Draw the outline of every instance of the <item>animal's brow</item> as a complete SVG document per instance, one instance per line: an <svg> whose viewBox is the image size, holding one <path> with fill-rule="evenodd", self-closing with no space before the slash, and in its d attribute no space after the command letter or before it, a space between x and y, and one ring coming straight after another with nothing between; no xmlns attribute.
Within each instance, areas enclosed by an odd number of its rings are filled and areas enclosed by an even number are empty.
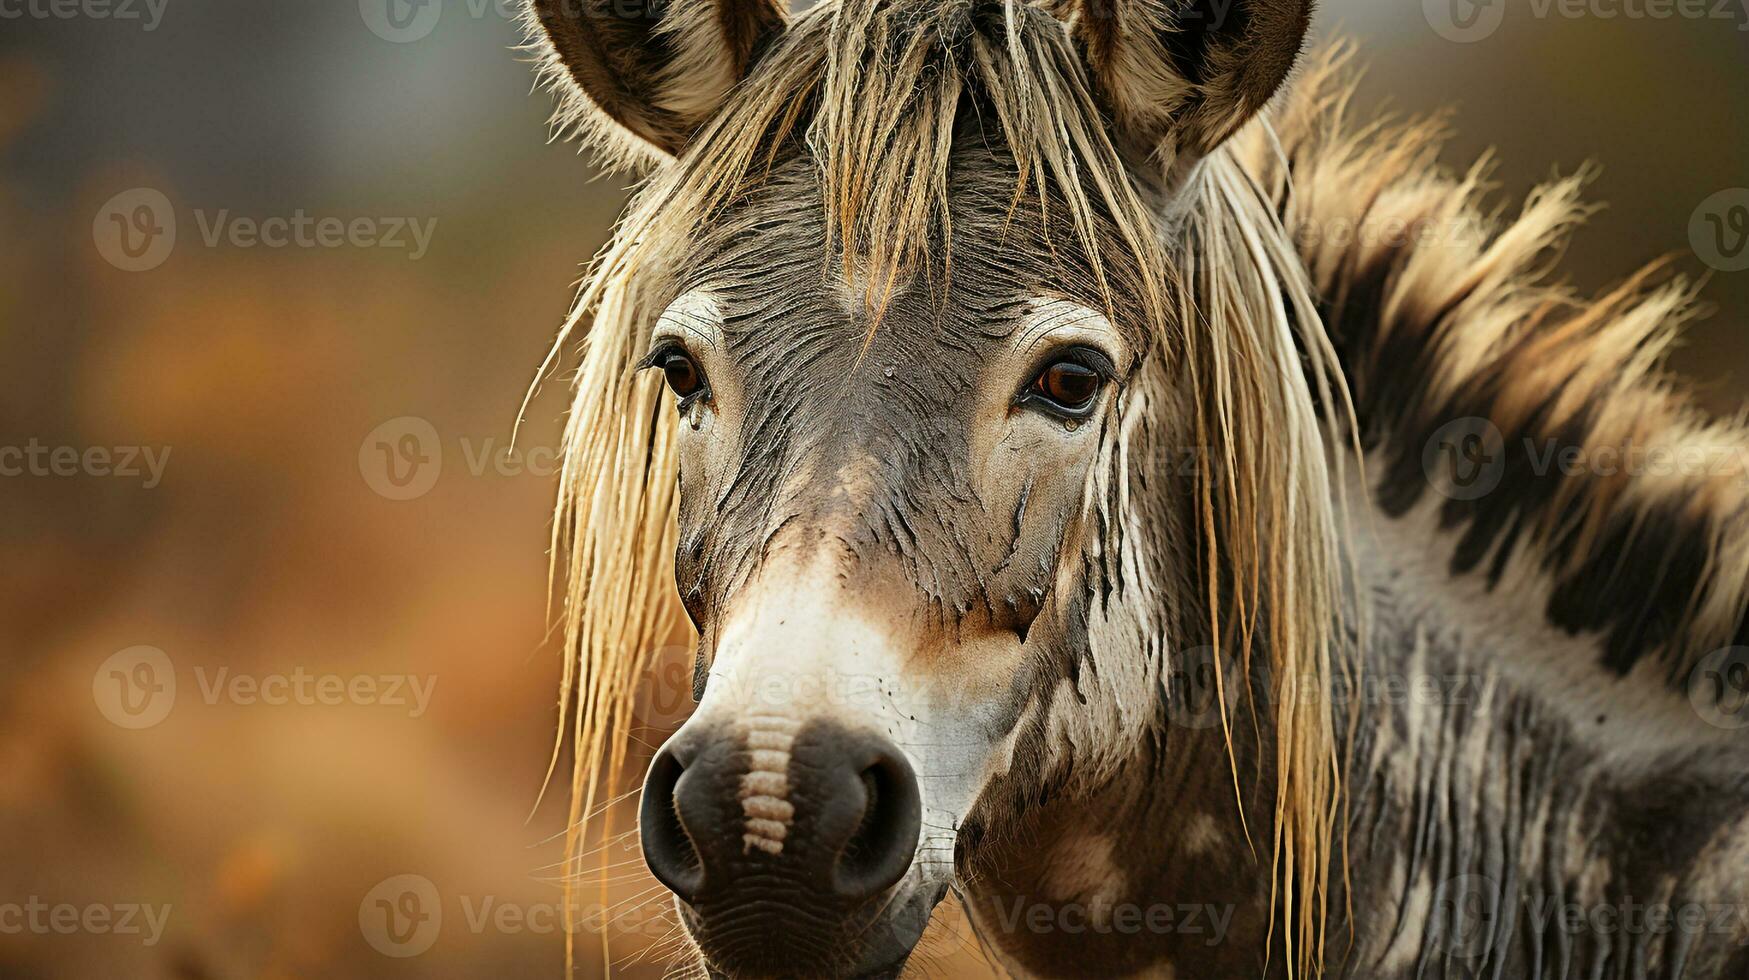
<svg viewBox="0 0 1749 980"><path fill-rule="evenodd" d="M1042 301L1036 306L1027 325L1015 342L1017 347L1022 353L1029 352L1056 330L1064 326L1086 325L1090 332L1116 337L1116 332L1105 325L1109 322L1100 314L1091 308L1067 301L1057 300Z"/></svg>
<svg viewBox="0 0 1749 980"><path fill-rule="evenodd" d="M705 314L700 308L708 308L714 313L717 307L714 299L707 294L695 291L683 295L668 307L658 319L656 335L661 336L665 325L693 335L707 349L715 350L721 325L719 316Z"/></svg>

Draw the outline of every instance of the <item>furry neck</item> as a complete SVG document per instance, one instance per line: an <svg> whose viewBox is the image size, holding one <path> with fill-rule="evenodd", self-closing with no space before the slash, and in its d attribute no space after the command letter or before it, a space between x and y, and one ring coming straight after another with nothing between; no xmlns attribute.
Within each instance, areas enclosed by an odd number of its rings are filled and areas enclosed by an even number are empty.
<svg viewBox="0 0 1749 980"><path fill-rule="evenodd" d="M1501 607L1520 608L1537 623L1585 639L1566 666L1589 684L1619 677L1668 687L1677 699L1708 652L1745 639L1743 611L1749 602L1749 438L1739 423L1707 420L1661 369L1662 355L1696 306L1693 287L1656 265L1594 300L1581 299L1551 276L1552 257L1590 210L1579 199L1584 173L1534 191L1518 219L1502 223L1482 203L1484 168L1453 177L1434 163L1442 133L1435 124L1351 128L1340 52L1315 65L1274 120L1275 142L1261 126L1245 135L1234 152L1272 201L1319 295L1319 312L1353 396L1362 440L1369 450L1367 496L1387 518L1417 513L1452 533L1435 556L1455 578L1476 572Z"/></svg>
<svg viewBox="0 0 1749 980"><path fill-rule="evenodd" d="M1466 585L1428 557L1450 542L1435 513L1377 519L1355 554L1356 579L1369 609L1367 643L1346 642L1359 663L1353 679L1333 694L1345 747L1341 861L1331 875L1325 975L1360 978L1554 975L1600 961L1657 975L1739 975L1749 964L1749 900L1740 870L1749 848L1749 754L1732 734L1653 700L1633 707L1554 683L1552 644L1581 642L1521 616L1479 581ZM1237 794L1214 705L1194 695L1172 698L1160 729L1142 741L1112 779L1085 795L1046 798L1027 810L1023 825L981 849L961 888L981 940L1019 976L1286 977L1267 849L1271 795L1268 729L1241 709L1231 735L1240 775ZM1170 683L1195 688L1196 663L1176 665Z"/></svg>
<svg viewBox="0 0 1749 980"><path fill-rule="evenodd" d="M1703 420L1659 370L1661 355L1694 306L1691 287L1653 268L1591 302L1546 279L1547 256L1584 217L1577 177L1536 192L1517 221L1498 224L1480 205L1481 170L1453 178L1436 169L1437 126L1345 132L1348 95L1339 52L1309 71L1268 128L1255 126L1230 152L1279 217L1318 296L1318 312L1353 396L1366 460L1338 476L1367 643L1337 633L1355 658L1356 680L1335 693L1345 746L1340 830L1347 842L1326 884L1325 969L1338 976L1567 974L1568 964L1739 975L1749 963L1736 944L1749 930L1725 919L1748 899L1734 883L1746 854L1744 756L1726 708L1689 698L1717 648L1743 639L1749 580L1749 440L1738 425ZM1174 727L1168 718L1096 792L1035 806L1011 841L989 845L964 888L982 936L1024 974L1163 973L1184 977L1285 974L1269 856L1275 749L1268 722L1231 727L1238 791L1221 730ZM1647 927L1646 905L1710 909L1714 927L1677 936ZM1550 915L1575 909L1618 921L1642 909L1637 927L1565 928ZM1442 923L1439 912L1480 903L1497 917Z"/></svg>

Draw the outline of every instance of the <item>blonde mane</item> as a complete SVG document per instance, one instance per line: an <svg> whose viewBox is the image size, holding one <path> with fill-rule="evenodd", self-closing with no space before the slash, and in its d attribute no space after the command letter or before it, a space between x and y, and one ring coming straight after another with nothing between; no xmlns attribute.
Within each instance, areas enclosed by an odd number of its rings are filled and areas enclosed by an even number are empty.
<svg viewBox="0 0 1749 980"><path fill-rule="evenodd" d="M1442 426L1483 419L1501 435L1505 469L1498 488L1476 499L1442 501L1441 523L1464 532L1451 562L1454 572L1479 572L1496 584L1515 561L1548 577L1554 589L1547 616L1568 631L1599 633L1601 666L1623 677L1648 664L1648 680L1688 694L1687 683L1703 656L1728 644L1743 644L1749 583L1749 433L1742 420L1709 418L1662 365L1683 326L1704 312L1696 287L1669 259L1653 262L1595 299L1581 298L1554 274L1561 251L1594 208L1580 199L1591 168L1538 187L1510 221L1486 205L1488 158L1459 174L1448 173L1435 162L1446 132L1441 118L1353 125L1349 121L1354 86L1350 46L1338 44L1313 61L1268 130L1254 127L1234 143L1244 169L1264 187L1312 277L1326 330L1338 348L1369 448L1380 461L1373 496L1386 513L1401 513L1434 488L1422 454ZM1537 468L1522 447L1535 444L1621 463L1604 468Z"/></svg>
<svg viewBox="0 0 1749 980"><path fill-rule="evenodd" d="M675 294L674 272L695 230L752 190L780 157L804 155L816 165L835 251L877 307L906 276L935 265L951 271L951 255L931 255L931 242L948 242L947 174L962 93L972 85L996 107L993 121L1016 163L1011 221L1048 221L1028 201L1062 200L1074 220L1050 233L1074 237L1107 292L1114 269L1142 286L1137 305L1154 353L1190 386L1196 437L1200 583L1227 684L1246 682L1258 650L1277 696L1257 708L1275 734L1276 797L1267 835L1285 962L1301 976L1320 972L1338 815L1339 752L1329 700L1303 697L1330 689L1342 621L1340 531L1323 434L1347 403L1333 350L1322 332L1311 285L1266 192L1227 149L1215 152L1178 196L1173 218L1164 219L1106 134L1080 58L1060 20L1028 5L846 0L813 9L798 19L676 163L654 169L589 273L548 365L578 357L553 543L566 651L555 767L568 733L573 755L566 869L580 874L587 821L624 779L634 699L655 647L681 623L673 576L676 524L675 419L658 378L633 373L656 318ZM601 130L591 108L574 100L562 107L561 129Z"/></svg>

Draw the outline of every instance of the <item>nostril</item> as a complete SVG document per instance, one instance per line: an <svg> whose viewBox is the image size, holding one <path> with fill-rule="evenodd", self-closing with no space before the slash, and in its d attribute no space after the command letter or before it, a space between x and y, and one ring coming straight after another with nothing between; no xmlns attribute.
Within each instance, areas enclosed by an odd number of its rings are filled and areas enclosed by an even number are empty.
<svg viewBox="0 0 1749 980"><path fill-rule="evenodd" d="M678 787L685 768L672 752L664 748L653 762L643 789L639 817L641 842L647 865L657 879L684 901L692 902L702 884L702 861L680 817L678 799Z"/></svg>
<svg viewBox="0 0 1749 980"><path fill-rule="evenodd" d="M859 774L865 798L862 818L840 856L834 879L836 891L847 900L860 900L882 893L898 881L909 869L914 856L921 824L920 801L916 780L907 762L896 752L887 751Z"/></svg>
<svg viewBox="0 0 1749 980"><path fill-rule="evenodd" d="M880 814L884 801L880 786L885 780L876 766L871 766L858 775L864 794L864 809L858 825L847 844L841 857L841 868L857 871L879 860Z"/></svg>

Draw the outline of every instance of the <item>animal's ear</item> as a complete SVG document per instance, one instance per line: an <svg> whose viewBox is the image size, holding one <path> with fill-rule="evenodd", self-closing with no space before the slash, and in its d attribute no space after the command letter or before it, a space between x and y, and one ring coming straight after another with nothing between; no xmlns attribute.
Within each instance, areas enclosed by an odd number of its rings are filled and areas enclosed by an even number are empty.
<svg viewBox="0 0 1749 980"><path fill-rule="evenodd" d="M1310 22L1313 0L1059 0L1059 12L1065 5L1099 94L1115 124L1120 145L1160 161L1168 174L1181 173L1222 143L1264 106L1285 81L1301 50Z"/></svg>
<svg viewBox="0 0 1749 980"><path fill-rule="evenodd" d="M696 131L716 113L733 87L746 75L759 51L781 33L787 21L787 7L771 0L527 0L531 40L543 59L543 72L561 93L560 122L577 127L618 156L632 161L677 156Z"/></svg>

